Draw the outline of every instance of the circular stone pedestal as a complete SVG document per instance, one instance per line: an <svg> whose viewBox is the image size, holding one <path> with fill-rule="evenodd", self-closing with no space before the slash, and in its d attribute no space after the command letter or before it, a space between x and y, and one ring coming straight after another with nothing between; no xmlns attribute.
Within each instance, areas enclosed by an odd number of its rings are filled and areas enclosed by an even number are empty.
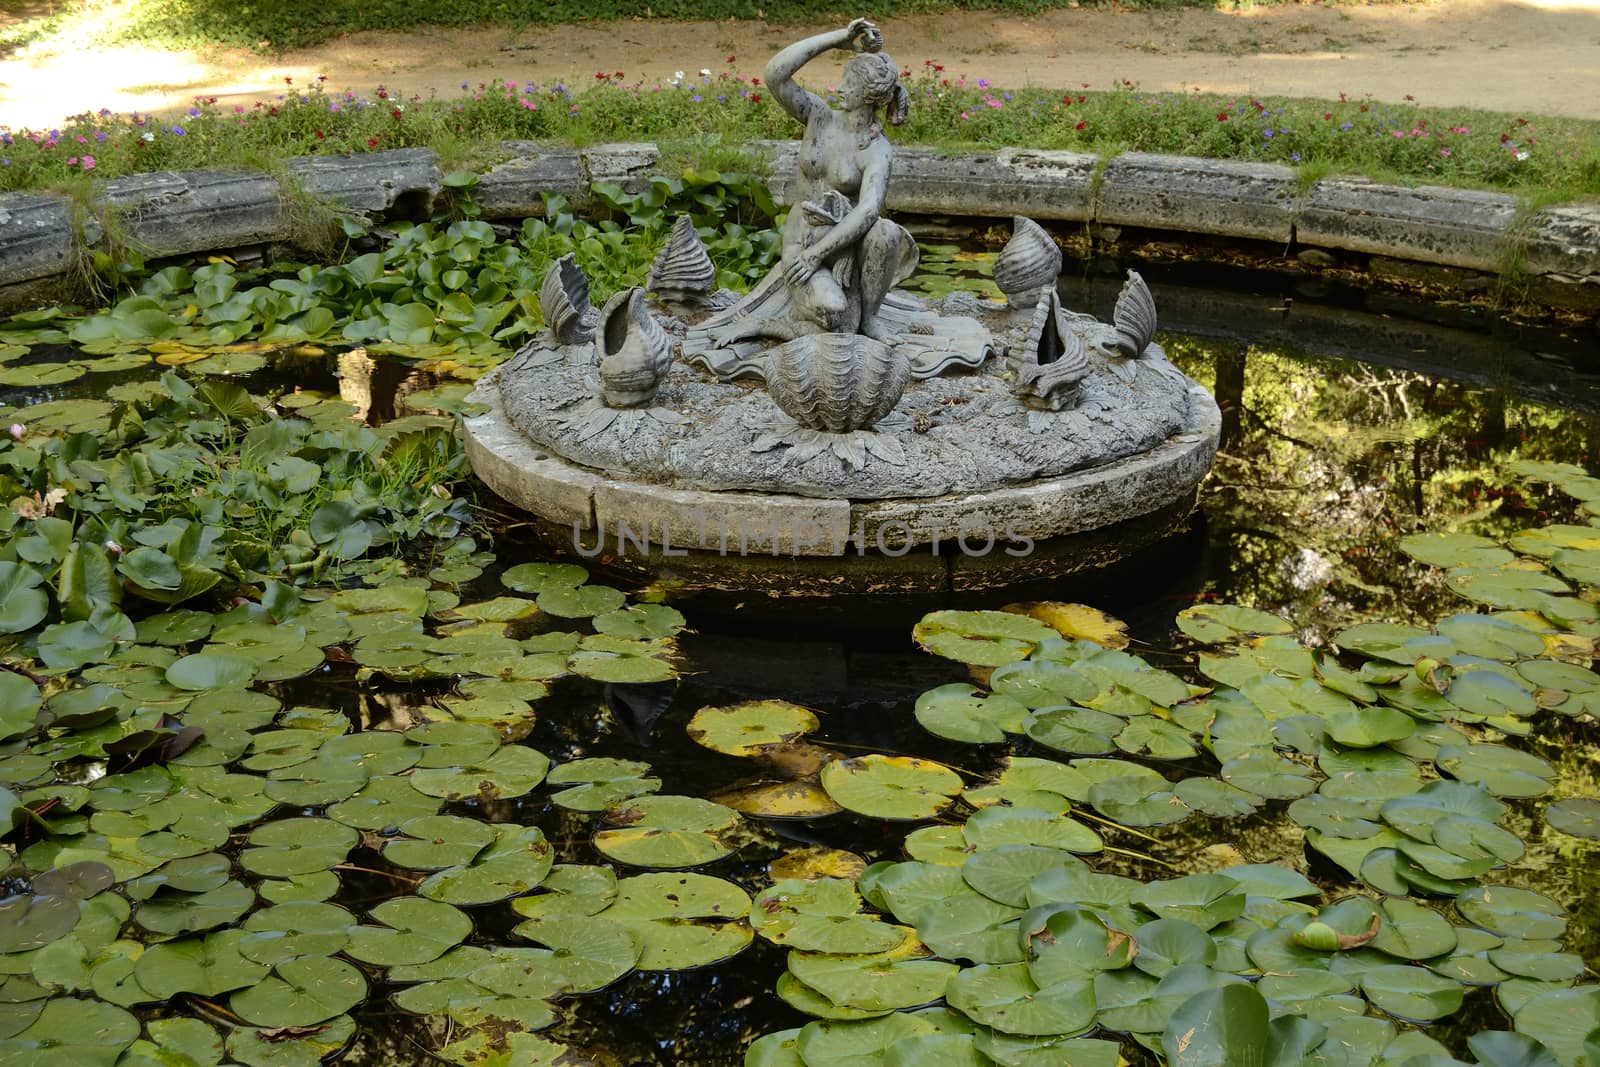
<svg viewBox="0 0 1600 1067"><path fill-rule="evenodd" d="M542 519L547 538L563 539L574 552L622 572L671 575L686 582L716 588L752 588L797 595L941 591L998 587L1105 565L1176 530L1193 506L1196 488L1212 465L1220 430L1220 411L1205 389L1184 379L1172 431L1134 454L1044 477L964 492L858 498L686 487L654 481L641 470L625 473L579 465L532 441L507 414L499 376L516 370L510 363L481 380L468 400L488 409L464 420L467 454L476 473L499 496ZM1096 416L1114 424L1118 414L1111 409ZM915 480L939 476L937 471L918 470ZM673 374L694 374L680 365Z"/></svg>

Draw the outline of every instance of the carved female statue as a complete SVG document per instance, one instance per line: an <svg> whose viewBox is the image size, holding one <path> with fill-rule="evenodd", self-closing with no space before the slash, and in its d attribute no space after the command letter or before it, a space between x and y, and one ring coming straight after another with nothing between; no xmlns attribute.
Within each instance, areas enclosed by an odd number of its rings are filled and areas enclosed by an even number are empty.
<svg viewBox="0 0 1600 1067"><path fill-rule="evenodd" d="M905 120L909 102L895 63L882 52L882 33L867 19L856 19L843 29L818 34L781 50L765 71L769 91L787 112L805 124L799 159L799 189L783 233L782 262L747 298L706 326L721 344L752 337L787 339L813 333L862 333L892 344L894 330L878 320L879 307L890 290L914 271L917 259L915 242L903 228L881 217L890 175L891 147L884 135L880 115L896 126ZM838 111L794 81L794 75L809 61L837 46L859 52L847 65L838 89Z"/></svg>

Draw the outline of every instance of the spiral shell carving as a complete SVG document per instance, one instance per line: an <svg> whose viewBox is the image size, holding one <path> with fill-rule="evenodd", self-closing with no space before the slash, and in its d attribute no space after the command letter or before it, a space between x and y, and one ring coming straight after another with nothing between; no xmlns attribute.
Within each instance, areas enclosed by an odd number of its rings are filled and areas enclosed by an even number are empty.
<svg viewBox="0 0 1600 1067"><path fill-rule="evenodd" d="M1141 276L1136 271L1130 270L1114 307L1113 322L1117 335L1117 349L1125 356L1136 358L1142 355L1153 339L1157 326L1157 313L1153 296Z"/></svg>
<svg viewBox="0 0 1600 1067"><path fill-rule="evenodd" d="M556 260L548 269L541 287L540 304L548 332L558 346L587 342L594 337L596 316L590 300L588 280L570 252Z"/></svg>
<svg viewBox="0 0 1600 1067"><path fill-rule="evenodd" d="M891 347L864 335L828 333L802 336L769 351L766 378L768 391L780 408L802 426L838 434L869 427L891 411L902 396L910 374L909 356L899 347Z"/></svg>
<svg viewBox="0 0 1600 1067"><path fill-rule="evenodd" d="M1037 291L1044 287L1053 287L1062 267L1062 253L1047 232L1033 220L1017 215L1013 220L1014 233L997 257L994 268L994 280L1012 306L1023 307L1034 306Z"/></svg>
<svg viewBox="0 0 1600 1067"><path fill-rule="evenodd" d="M673 355L671 339L650 314L645 304L643 288L637 287L614 294L602 310L595 345L599 358L599 374L602 399L608 407L625 408L646 406L654 399L672 363Z"/></svg>
<svg viewBox="0 0 1600 1067"><path fill-rule="evenodd" d="M1022 364L1017 374L1016 391L1026 403L1051 410L1061 410L1075 403L1080 384L1088 375L1090 368L1087 349L1081 336L1073 329L1055 291L1050 288L1037 304L1022 346Z"/></svg>
<svg viewBox="0 0 1600 1067"><path fill-rule="evenodd" d="M671 235L654 262L648 277L648 287L668 302L694 306L702 306L711 293L715 279L715 269L689 215L680 215L674 224Z"/></svg>

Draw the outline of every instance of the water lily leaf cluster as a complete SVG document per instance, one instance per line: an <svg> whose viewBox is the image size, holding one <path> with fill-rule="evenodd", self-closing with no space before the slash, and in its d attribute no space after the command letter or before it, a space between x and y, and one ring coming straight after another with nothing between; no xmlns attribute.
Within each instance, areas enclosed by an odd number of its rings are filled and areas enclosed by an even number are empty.
<svg viewBox="0 0 1600 1067"><path fill-rule="evenodd" d="M1311 646L1280 617L1239 605L1202 605L1179 614L1178 627L1198 645L1192 676L1156 667L1140 656L1040 626L1052 613L934 612L914 632L924 649L969 665L977 681L933 688L915 703L918 723L941 739L1003 747L997 774L904 812L925 824L905 837L907 859L876 862L855 878L781 882L755 899L756 933L790 950L777 995L818 1021L765 1037L749 1049L747 1064L904 1063L935 1054L957 1063L1117 1063L1129 1039L1175 1064L1464 1062L1415 1027L1455 1016L1473 990L1489 989L1510 1026L1473 1035L1469 1050L1483 1062L1588 1063L1600 997L1582 957L1561 947L1569 918L1556 900L1512 884L1526 848L1511 806L1550 794L1556 771L1523 743L1542 714L1588 717L1596 627L1578 557L1557 554L1588 551L1594 527L1545 527L1501 543L1463 535L1418 535L1401 543L1416 560L1445 568L1448 585L1476 605L1427 627L1360 623ZM1243 817L1272 805L1303 829L1307 854L1345 886L1326 890L1286 861L1144 880L1097 869L1107 828L1157 828L1192 817ZM1550 804L1551 826L1592 836L1593 799L1576 797Z"/></svg>

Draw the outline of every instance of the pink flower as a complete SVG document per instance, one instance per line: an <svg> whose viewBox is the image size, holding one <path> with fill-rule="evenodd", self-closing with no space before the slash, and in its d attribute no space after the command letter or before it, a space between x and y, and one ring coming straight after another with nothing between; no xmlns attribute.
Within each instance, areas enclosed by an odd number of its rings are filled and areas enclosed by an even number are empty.
<svg viewBox="0 0 1600 1067"><path fill-rule="evenodd" d="M522 97L519 101L520 105L525 109L529 110L533 110L537 109L537 104L532 100L526 97Z"/></svg>
<svg viewBox="0 0 1600 1067"><path fill-rule="evenodd" d="M89 170L94 169L96 165L96 161L94 157L90 155L85 155L81 157L81 165L84 170Z"/></svg>

